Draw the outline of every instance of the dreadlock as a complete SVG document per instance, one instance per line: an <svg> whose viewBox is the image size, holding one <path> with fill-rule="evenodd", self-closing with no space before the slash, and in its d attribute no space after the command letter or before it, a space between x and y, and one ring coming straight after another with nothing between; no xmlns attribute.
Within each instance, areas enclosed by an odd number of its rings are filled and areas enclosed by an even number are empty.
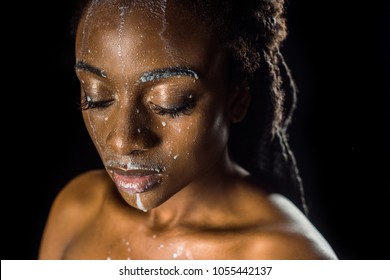
<svg viewBox="0 0 390 280"><path fill-rule="evenodd" d="M233 125L229 146L230 153L235 160L254 175L270 181L273 191L279 191L287 195L308 215L308 210L302 182L295 157L289 145L288 129L297 103L297 89L289 68L280 50L281 46L287 35L286 18L286 4L284 0L228 0L206 1L183 0L178 1L184 8L194 12L204 21L215 30L222 45L230 50L232 61L232 79L240 79L246 82L249 86L252 97L252 101L246 118L238 124Z"/></svg>
<svg viewBox="0 0 390 280"><path fill-rule="evenodd" d="M242 122L233 125L229 142L229 151L233 159L256 177L268 180L272 186L272 190L281 192L288 196L308 215L308 211L302 182L294 155L289 145L288 128L292 121L293 114L297 101L297 89L289 69L280 50L281 46L287 35L286 18L286 4L283 0L148 0L127 0L136 6L138 2L144 5L156 3L165 5L172 1L186 10L193 12L215 32L222 46L230 52L231 60L231 77L236 81L244 81L249 87L252 99L247 116ZM94 0L79 0L80 7L74 21L75 27L85 5Z"/></svg>

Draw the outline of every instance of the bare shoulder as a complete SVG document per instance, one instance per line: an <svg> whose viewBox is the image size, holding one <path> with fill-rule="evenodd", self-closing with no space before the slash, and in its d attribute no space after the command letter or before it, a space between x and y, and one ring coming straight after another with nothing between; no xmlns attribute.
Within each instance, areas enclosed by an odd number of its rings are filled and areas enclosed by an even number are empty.
<svg viewBox="0 0 390 280"><path fill-rule="evenodd" d="M98 213L104 201L107 192L110 191L110 180L105 170L93 170L84 173L72 179L58 194L54 201L50 211L42 239L39 254L39 259L60 259L69 242L86 227L88 223L94 219Z"/></svg>
<svg viewBox="0 0 390 280"><path fill-rule="evenodd" d="M289 200L283 196L278 194L272 194L267 197L267 201L266 212L268 212L268 221L251 235L252 239L251 246L247 247L246 257L258 259L302 259L307 260L324 259L337 259L336 254L328 242L323 236L302 212Z"/></svg>

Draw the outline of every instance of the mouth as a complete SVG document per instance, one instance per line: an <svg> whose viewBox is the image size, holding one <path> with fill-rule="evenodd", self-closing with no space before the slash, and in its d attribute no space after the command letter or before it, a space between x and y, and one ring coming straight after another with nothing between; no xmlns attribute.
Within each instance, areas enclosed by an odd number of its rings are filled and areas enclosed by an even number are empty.
<svg viewBox="0 0 390 280"><path fill-rule="evenodd" d="M119 190L128 194L134 194L146 192L148 191L160 183L162 178L162 174L158 170L152 169L141 168L127 169L116 168L110 167L108 170L114 182Z"/></svg>

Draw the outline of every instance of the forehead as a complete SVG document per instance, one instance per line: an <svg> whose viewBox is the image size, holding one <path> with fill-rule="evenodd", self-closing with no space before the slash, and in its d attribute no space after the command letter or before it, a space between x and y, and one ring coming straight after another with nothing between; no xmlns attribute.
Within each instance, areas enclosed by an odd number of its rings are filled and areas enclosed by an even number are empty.
<svg viewBox="0 0 390 280"><path fill-rule="evenodd" d="M110 57L111 63L121 64L126 68L125 62L133 62L133 70L144 65L147 69L137 69L141 72L151 68L165 67L186 64L190 66L196 65L206 68L210 58L221 52L221 48L217 46L213 32L200 22L194 14L171 1L124 1L92 1L84 12L78 27L76 42L76 58L84 60L98 60L97 65L103 67L108 63L107 57ZM143 65L139 65L139 61L144 61Z"/></svg>
<svg viewBox="0 0 390 280"><path fill-rule="evenodd" d="M131 24L139 28L142 27L150 30L157 27L153 25L160 21L160 25L166 23L168 14L170 11L174 10L175 12L180 11L176 18L180 17L184 13L183 9L177 7L171 0L168 5L168 0L143 1L127 0L92 0L84 9L81 20L82 25L84 22L88 28L101 29L117 28L132 19Z"/></svg>

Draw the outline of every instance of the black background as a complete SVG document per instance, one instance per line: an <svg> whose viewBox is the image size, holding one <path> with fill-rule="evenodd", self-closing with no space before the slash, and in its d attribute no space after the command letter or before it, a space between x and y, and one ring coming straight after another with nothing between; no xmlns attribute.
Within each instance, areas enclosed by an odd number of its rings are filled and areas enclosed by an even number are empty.
<svg viewBox="0 0 390 280"><path fill-rule="evenodd" d="M389 4L381 1L371 1L370 6L340 6L340 1L292 1L289 5L289 15L288 20L290 33L283 49L299 88L299 105L291 132L291 139L310 201L311 212L310 218L332 245L341 259L390 259L389 227L390 215L390 151L389 147L390 115L390 65ZM82 171L102 166L86 133L77 104L78 96L78 85L73 70L74 61L72 40L69 35L69 26L74 0L48 2L34 1L17 2L15 7L4 7L4 13L9 13L10 18L2 24L2 121L3 179L1 195L2 223L1 259L36 259L42 231L53 199L64 184L71 178Z"/></svg>

